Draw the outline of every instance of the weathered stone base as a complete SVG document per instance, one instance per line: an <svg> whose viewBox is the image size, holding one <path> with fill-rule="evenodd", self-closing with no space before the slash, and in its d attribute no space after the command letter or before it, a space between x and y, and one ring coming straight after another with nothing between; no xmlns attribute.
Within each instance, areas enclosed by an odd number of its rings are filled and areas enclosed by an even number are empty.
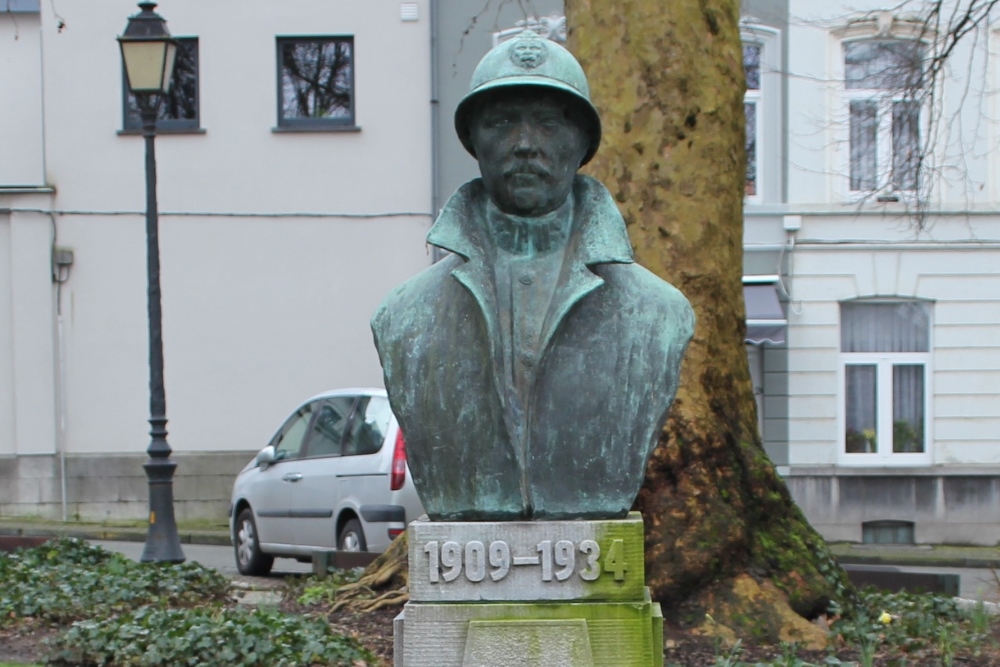
<svg viewBox="0 0 1000 667"><path fill-rule="evenodd" d="M651 602L648 589L644 585L642 518L635 512L626 519L522 522L434 522L422 517L408 527L410 600L394 623L395 667L661 667L663 663L663 619L659 605Z"/></svg>
<svg viewBox="0 0 1000 667"><path fill-rule="evenodd" d="M647 599L640 603L483 603L460 604L408 603L394 624L396 645L395 667L663 667L663 619L658 605Z"/></svg>

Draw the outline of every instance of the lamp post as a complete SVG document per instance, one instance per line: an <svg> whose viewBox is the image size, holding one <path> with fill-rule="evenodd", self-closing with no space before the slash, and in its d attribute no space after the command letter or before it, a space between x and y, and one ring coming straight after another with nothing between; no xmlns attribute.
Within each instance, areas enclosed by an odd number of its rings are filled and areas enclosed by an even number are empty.
<svg viewBox="0 0 1000 667"><path fill-rule="evenodd" d="M165 396L163 374L162 335L155 152L154 141L159 107L170 86L176 53L176 43L167 31L164 19L153 11L156 6L155 2L139 2L140 12L130 18L123 34L118 37L129 91L134 95L141 116L145 146L147 264L150 388L150 409L151 441L147 449L149 459L144 465L149 487L149 513L147 538L140 560L144 562L166 562L179 563L185 560L180 544L174 514L172 481L176 463L170 460L171 449L167 441Z"/></svg>

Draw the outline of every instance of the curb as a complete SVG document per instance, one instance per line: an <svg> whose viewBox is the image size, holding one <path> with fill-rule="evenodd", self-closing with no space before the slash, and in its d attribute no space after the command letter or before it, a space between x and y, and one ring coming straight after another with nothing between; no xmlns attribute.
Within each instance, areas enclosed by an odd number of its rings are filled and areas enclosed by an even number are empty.
<svg viewBox="0 0 1000 667"><path fill-rule="evenodd" d="M996 546L940 545L876 546L842 542L829 545L830 551L842 565L873 565L903 567L934 567L943 568L1000 569L1000 548Z"/></svg>
<svg viewBox="0 0 1000 667"><path fill-rule="evenodd" d="M851 565L881 565L901 567L938 567L984 569L1000 569L1000 559L984 557L951 557L947 556L931 557L910 557L897 555L889 556L877 554L838 554L834 554L840 564Z"/></svg>
<svg viewBox="0 0 1000 667"><path fill-rule="evenodd" d="M0 536L19 537L68 537L89 540L144 542L147 536L145 530L122 528L68 526L64 527L56 526L9 525L0 527ZM225 546L231 546L231 540L227 532L220 531L179 531L178 536L182 544Z"/></svg>

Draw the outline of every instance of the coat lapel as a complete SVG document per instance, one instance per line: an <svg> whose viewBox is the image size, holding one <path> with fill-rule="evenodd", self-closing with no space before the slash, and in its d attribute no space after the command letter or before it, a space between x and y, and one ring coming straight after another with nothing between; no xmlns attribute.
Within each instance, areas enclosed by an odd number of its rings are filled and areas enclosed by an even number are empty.
<svg viewBox="0 0 1000 667"><path fill-rule="evenodd" d="M478 306L486 326L490 358L494 367L493 379L494 387L504 415L510 446L521 470L525 467L520 444L524 427L513 413L507 397L508 388L503 370L512 361L504 359L493 267L489 260L491 254L487 238L485 213L487 197L481 179L476 179L464 185L449 199L427 237L427 242L461 256L465 261L451 272L452 276L465 287Z"/></svg>
<svg viewBox="0 0 1000 667"><path fill-rule="evenodd" d="M605 188L598 182L590 177L578 175L574 183L574 220L569 242L558 284L543 324L541 344L542 356L546 353L559 326L576 303L604 284L604 280L593 272L590 267L598 264L611 263L632 263L634 257L621 214Z"/></svg>

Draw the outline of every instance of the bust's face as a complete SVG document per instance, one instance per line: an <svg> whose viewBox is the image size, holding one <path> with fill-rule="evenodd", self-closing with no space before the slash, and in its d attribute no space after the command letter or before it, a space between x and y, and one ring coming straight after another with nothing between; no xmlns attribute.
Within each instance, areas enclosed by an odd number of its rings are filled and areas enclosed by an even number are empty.
<svg viewBox="0 0 1000 667"><path fill-rule="evenodd" d="M476 153L485 187L493 202L505 213L529 217L541 216L558 208L569 195L575 174L586 153L589 142L583 123L573 115L566 100L556 92L519 88L484 100L473 113L470 125L470 138Z"/></svg>

